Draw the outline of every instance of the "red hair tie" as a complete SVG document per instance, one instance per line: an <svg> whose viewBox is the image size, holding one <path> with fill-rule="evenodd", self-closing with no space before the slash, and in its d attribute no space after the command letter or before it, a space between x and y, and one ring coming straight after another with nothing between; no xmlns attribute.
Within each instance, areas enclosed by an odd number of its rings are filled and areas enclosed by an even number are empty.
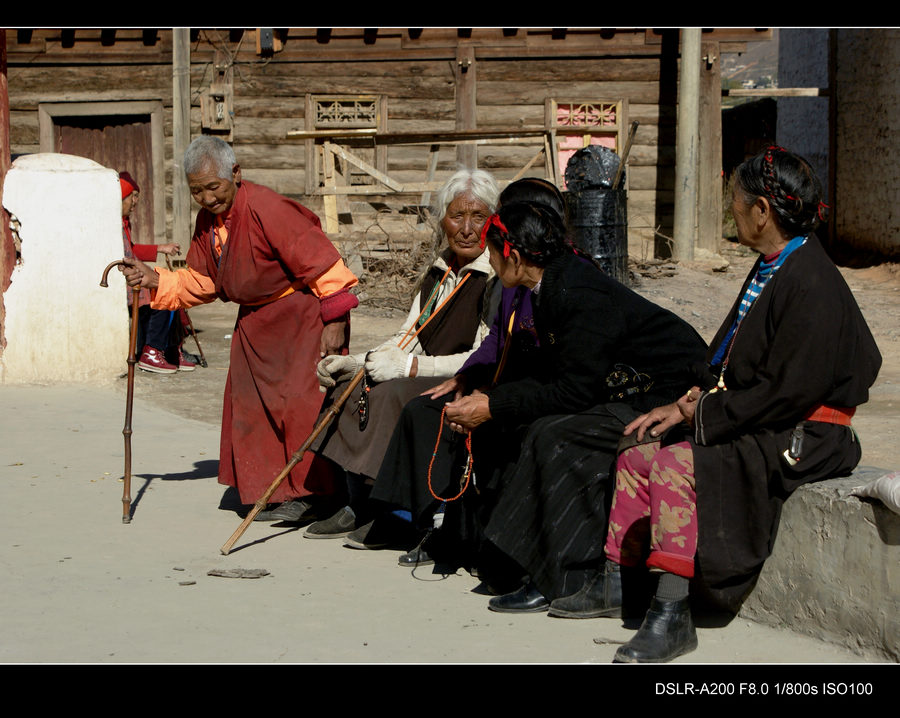
<svg viewBox="0 0 900 718"><path fill-rule="evenodd" d="M829 209L829 206L823 202L819 201L817 211L818 218L819 216L820 221L825 221L824 210Z"/></svg>
<svg viewBox="0 0 900 718"><path fill-rule="evenodd" d="M484 250L487 232L492 225L497 227L504 239L504 256L509 257L509 242L505 238L509 234L507 229L500 219L498 214L495 213L490 216L483 226L480 237L480 248Z"/></svg>

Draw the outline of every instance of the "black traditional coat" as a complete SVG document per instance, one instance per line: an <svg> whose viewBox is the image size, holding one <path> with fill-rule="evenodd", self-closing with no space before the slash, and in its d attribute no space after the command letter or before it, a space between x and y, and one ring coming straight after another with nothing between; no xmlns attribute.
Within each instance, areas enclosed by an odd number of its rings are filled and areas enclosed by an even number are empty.
<svg viewBox="0 0 900 718"><path fill-rule="evenodd" d="M544 270L539 290L533 293L534 319L540 350L529 378L500 385L489 392L490 411L494 421L509 425L527 424L542 416L579 413L601 403L618 401L606 381L617 365L625 365L653 381L647 392L630 394L621 401L642 412L673 400L686 390L684 383L703 363L705 343L691 326L668 310L656 305L607 275L588 260L572 253L567 253L552 261Z"/></svg>
<svg viewBox="0 0 900 718"><path fill-rule="evenodd" d="M693 437L697 499L698 539L697 565L702 582L717 603L735 612L749 591L774 544L782 505L794 490L804 484L850 473L862 455L856 434L848 426L801 420L818 405L851 408L864 403L881 365L881 354L845 281L814 236L803 245L795 250L770 280L747 314L734 338L724 380L727 390L701 394L695 414ZM800 460L792 467L782 454L789 447L792 430L801 421L805 432ZM712 358L736 315L742 292L709 348ZM716 367L700 381L705 390L714 387L720 368ZM744 289L757 270L758 261L744 283Z"/></svg>

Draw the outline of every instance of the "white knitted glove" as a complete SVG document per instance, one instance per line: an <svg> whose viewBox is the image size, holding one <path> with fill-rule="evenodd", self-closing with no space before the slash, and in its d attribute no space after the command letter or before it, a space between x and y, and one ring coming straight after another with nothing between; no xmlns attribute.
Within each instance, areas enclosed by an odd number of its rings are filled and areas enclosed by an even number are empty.
<svg viewBox="0 0 900 718"><path fill-rule="evenodd" d="M317 374L321 390L323 391L328 388L334 387L337 380L345 377L354 375L362 366L363 357L350 355L331 355L322 359L317 366Z"/></svg>
<svg viewBox="0 0 900 718"><path fill-rule="evenodd" d="M369 353L365 363L366 371L374 382L381 382L408 376L413 357L397 347L387 347Z"/></svg>

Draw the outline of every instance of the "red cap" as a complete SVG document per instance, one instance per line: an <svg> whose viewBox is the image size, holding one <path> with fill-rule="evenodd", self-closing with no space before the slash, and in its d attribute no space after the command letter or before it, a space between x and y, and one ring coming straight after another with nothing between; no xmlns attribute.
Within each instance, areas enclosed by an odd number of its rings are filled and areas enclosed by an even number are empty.
<svg viewBox="0 0 900 718"><path fill-rule="evenodd" d="M140 190L136 182L127 171L119 172L119 177L122 194L122 199L123 199L133 192Z"/></svg>

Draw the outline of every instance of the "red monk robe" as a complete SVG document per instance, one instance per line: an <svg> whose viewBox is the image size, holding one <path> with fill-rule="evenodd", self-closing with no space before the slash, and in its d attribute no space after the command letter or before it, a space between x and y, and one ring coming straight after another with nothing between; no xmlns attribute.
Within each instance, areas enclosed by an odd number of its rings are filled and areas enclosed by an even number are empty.
<svg viewBox="0 0 900 718"><path fill-rule="evenodd" d="M214 216L204 208L199 212L187 260L189 269L169 274L160 272L160 283L152 307L158 308L188 307L219 298L241 304L232 340L229 372L225 388L220 450L219 483L237 488L243 504L255 503L313 429L324 397L317 386L316 365L320 358L320 339L325 322L342 319L359 301L347 291L356 281L325 234L316 215L303 206L264 187L245 181L240 183L225 222L226 237L219 257ZM306 480L315 455L307 455L268 501L275 503L330 490L330 481L318 480L329 485L316 485L316 471Z"/></svg>

